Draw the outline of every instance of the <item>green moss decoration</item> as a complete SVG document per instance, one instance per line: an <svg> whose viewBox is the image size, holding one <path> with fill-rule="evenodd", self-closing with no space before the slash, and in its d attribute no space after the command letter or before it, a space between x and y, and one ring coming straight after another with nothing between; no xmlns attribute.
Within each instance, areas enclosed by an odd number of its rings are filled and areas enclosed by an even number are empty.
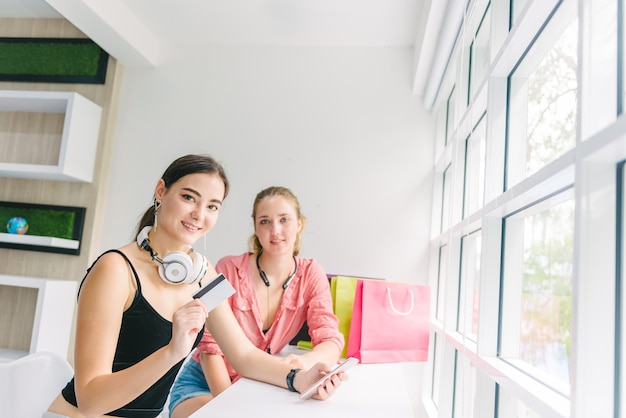
<svg viewBox="0 0 626 418"><path fill-rule="evenodd" d="M27 234L30 235L47 236L68 239L73 239L73 232L76 215L74 212L65 212L57 210L30 209L24 208L14 208L0 207L0 221L2 221L3 228L2 232L6 232L6 224L8 220L16 216L24 217L27 220L29 227Z"/></svg>
<svg viewBox="0 0 626 418"><path fill-rule="evenodd" d="M11 202L0 202L0 232L7 234L7 223L11 218L20 217L25 218L29 226L25 236L38 236L65 239L78 242L78 248L68 248L61 246L40 245L32 243L0 239L0 248L9 248L79 255L86 209L82 207L61 206Z"/></svg>
<svg viewBox="0 0 626 418"><path fill-rule="evenodd" d="M12 38L0 37L0 81L48 82L104 84L108 59L108 54L90 39L61 38Z"/></svg>

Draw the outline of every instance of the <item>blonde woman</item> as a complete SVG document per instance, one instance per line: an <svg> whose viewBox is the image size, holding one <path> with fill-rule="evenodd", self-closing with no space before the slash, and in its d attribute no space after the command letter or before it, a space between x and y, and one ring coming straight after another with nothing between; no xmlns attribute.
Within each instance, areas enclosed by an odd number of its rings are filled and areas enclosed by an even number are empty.
<svg viewBox="0 0 626 418"><path fill-rule="evenodd" d="M328 280L323 268L313 259L298 258L305 220L297 198L287 187L270 187L258 193L253 204L252 217L254 224L254 233L250 239L250 251L240 255L223 257L216 265L216 269L227 277L236 290L235 294L229 298L229 303L245 334L256 347L271 354L279 353L298 332L306 320L313 346L312 350L302 355L291 354L283 358L283 362L297 369L307 369L318 363L336 363L344 346L344 339L338 328L338 321L333 312ZM238 379L237 367L229 361L211 333L205 332L202 341L175 381L171 394L170 413L172 418L187 417L220 393Z"/></svg>

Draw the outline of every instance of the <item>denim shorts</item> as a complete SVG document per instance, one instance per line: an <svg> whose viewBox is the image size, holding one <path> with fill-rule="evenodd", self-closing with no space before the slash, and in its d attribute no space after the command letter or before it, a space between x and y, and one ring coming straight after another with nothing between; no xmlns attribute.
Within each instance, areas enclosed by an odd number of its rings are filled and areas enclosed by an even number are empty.
<svg viewBox="0 0 626 418"><path fill-rule="evenodd" d="M182 402L190 398L203 395L211 395L204 373L200 364L190 357L184 364L178 374L170 391L169 412L170 416L175 407Z"/></svg>

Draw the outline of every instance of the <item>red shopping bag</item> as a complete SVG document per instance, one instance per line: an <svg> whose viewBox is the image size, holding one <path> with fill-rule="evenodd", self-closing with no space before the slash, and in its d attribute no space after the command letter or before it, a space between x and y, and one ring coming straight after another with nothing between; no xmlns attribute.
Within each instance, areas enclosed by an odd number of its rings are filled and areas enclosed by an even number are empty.
<svg viewBox="0 0 626 418"><path fill-rule="evenodd" d="M421 362L427 361L430 331L430 286L403 283L369 280L358 280L351 321L347 352L347 356L357 358L363 363Z"/></svg>

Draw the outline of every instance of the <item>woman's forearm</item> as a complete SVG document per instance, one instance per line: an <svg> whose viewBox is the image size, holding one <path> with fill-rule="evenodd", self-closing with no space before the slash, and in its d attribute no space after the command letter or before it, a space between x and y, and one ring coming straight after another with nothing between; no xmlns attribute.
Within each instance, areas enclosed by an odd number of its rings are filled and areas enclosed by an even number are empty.
<svg viewBox="0 0 626 418"><path fill-rule="evenodd" d="M310 352L303 355L303 356L310 357L313 361L313 363L322 362L331 364L337 362L341 353L339 346L333 341L324 341L324 342L317 344Z"/></svg>
<svg viewBox="0 0 626 418"><path fill-rule="evenodd" d="M200 362L208 385L212 395L217 396L231 385L231 381L229 373L223 358L222 355L201 353L200 358Z"/></svg>

